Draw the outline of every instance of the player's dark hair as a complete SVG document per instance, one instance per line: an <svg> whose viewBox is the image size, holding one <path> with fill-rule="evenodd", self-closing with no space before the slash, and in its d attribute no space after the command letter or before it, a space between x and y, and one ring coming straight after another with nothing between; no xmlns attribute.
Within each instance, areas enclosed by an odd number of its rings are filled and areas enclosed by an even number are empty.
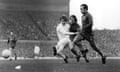
<svg viewBox="0 0 120 72"><path fill-rule="evenodd" d="M60 17L60 22L63 18L64 21L68 21L67 17L64 15Z"/></svg>
<svg viewBox="0 0 120 72"><path fill-rule="evenodd" d="M79 6L83 6L84 8L84 9L88 10L88 5L86 4L82 4Z"/></svg>
<svg viewBox="0 0 120 72"><path fill-rule="evenodd" d="M69 16L73 18L74 18L75 22L77 22L77 17L74 15Z"/></svg>

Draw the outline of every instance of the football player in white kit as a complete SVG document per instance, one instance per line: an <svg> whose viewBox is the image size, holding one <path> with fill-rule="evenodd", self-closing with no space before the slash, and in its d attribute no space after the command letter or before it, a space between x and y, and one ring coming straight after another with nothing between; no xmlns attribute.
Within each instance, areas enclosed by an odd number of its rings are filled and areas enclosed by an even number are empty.
<svg viewBox="0 0 120 72"><path fill-rule="evenodd" d="M67 45L71 48L73 48L72 43L69 37L71 35L77 34L78 33L74 33L69 31L70 27L70 24L66 22L68 21L66 16L62 16L61 18L60 16L60 23L57 25L56 30L58 38L58 42L56 46L54 48L53 46L53 51L55 56L58 55L62 57L64 59L65 63L68 63L68 59L67 61L68 57L63 54L62 51Z"/></svg>

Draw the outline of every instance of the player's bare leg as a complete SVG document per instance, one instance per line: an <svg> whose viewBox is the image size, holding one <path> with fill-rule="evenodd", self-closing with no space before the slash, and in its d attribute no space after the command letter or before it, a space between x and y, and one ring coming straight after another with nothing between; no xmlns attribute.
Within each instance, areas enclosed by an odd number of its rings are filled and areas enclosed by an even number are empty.
<svg viewBox="0 0 120 72"><path fill-rule="evenodd" d="M15 47L12 47L12 53L14 57L14 60L17 60L17 56Z"/></svg>
<svg viewBox="0 0 120 72"><path fill-rule="evenodd" d="M68 63L68 57L66 56L61 52L57 53L57 55L61 57L62 57L65 63Z"/></svg>
<svg viewBox="0 0 120 72"><path fill-rule="evenodd" d="M76 61L79 62L80 60L81 55L77 53L76 49L75 51L75 46L73 42L71 41L70 40L69 45L70 49L72 53L76 56Z"/></svg>
<svg viewBox="0 0 120 72"><path fill-rule="evenodd" d="M15 52L14 55L15 60L17 60L17 54Z"/></svg>
<svg viewBox="0 0 120 72"><path fill-rule="evenodd" d="M73 48L72 50L71 48L71 52L76 56L76 61L79 62L80 61L80 57L81 57L78 53L77 55L77 51Z"/></svg>
<svg viewBox="0 0 120 72"><path fill-rule="evenodd" d="M11 50L11 56L10 54L9 60L12 61L12 58L13 52L12 48L9 48L10 52Z"/></svg>
<svg viewBox="0 0 120 72"><path fill-rule="evenodd" d="M63 47L62 46L58 49L57 50L57 55L63 58L64 62L67 63L68 63L68 57L66 56L62 53Z"/></svg>
<svg viewBox="0 0 120 72"><path fill-rule="evenodd" d="M87 57L88 49L81 49L82 45L81 47L79 46L78 46L80 50L80 52L81 52L84 59L85 59L86 63L89 63L89 61Z"/></svg>
<svg viewBox="0 0 120 72"><path fill-rule="evenodd" d="M89 61L87 57L88 49L83 50L85 51L81 51L82 54L86 62L89 63Z"/></svg>
<svg viewBox="0 0 120 72"><path fill-rule="evenodd" d="M78 46L81 53L87 63L89 62L88 58L87 57L88 49L84 49L81 44L81 42L83 39L83 38L79 33L75 38L73 42L75 46L76 44Z"/></svg>
<svg viewBox="0 0 120 72"><path fill-rule="evenodd" d="M63 54L62 52L66 44L63 44L62 42L58 42L60 43L55 46L57 47L53 47L54 52L54 56L55 55L62 57L65 63L68 63L68 57ZM64 42L64 41L63 40L63 42Z"/></svg>
<svg viewBox="0 0 120 72"><path fill-rule="evenodd" d="M100 55L102 60L102 64L105 64L106 62L106 55L105 57L102 53L96 46L93 39L89 40L89 42L91 46L93 49L94 50Z"/></svg>
<svg viewBox="0 0 120 72"><path fill-rule="evenodd" d="M74 48L73 46L71 49L71 51L76 57L76 61L79 62L80 60L81 55L77 53L77 52Z"/></svg>
<svg viewBox="0 0 120 72"><path fill-rule="evenodd" d="M9 48L9 49L11 52L12 53L9 59L11 61L12 59L13 61L12 56L14 56L14 60L17 60L17 55L15 49L15 47L11 47L13 48Z"/></svg>

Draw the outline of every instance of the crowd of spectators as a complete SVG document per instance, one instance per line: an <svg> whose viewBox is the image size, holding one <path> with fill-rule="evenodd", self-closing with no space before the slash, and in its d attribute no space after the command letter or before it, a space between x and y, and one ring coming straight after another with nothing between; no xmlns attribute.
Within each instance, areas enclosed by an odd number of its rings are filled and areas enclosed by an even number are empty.
<svg viewBox="0 0 120 72"><path fill-rule="evenodd" d="M2 36L4 40L5 38L6 40L7 34L11 31L12 31L16 34L19 39L24 40L49 40L47 39L51 40L56 39L55 28L55 27L57 24L59 20L59 18L62 13L54 12L48 12L32 11L0 11L0 23L3 23L1 24L3 33L4 36Z"/></svg>

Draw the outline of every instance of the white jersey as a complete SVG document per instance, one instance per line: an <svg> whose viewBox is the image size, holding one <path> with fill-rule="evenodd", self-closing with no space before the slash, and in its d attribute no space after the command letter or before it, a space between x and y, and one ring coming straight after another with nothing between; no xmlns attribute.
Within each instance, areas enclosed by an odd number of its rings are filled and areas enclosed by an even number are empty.
<svg viewBox="0 0 120 72"><path fill-rule="evenodd" d="M58 38L60 40L64 38L69 38L69 36L74 34L75 33L69 32L70 25L68 24L64 24L64 26L61 22L60 25L59 23L56 29Z"/></svg>

